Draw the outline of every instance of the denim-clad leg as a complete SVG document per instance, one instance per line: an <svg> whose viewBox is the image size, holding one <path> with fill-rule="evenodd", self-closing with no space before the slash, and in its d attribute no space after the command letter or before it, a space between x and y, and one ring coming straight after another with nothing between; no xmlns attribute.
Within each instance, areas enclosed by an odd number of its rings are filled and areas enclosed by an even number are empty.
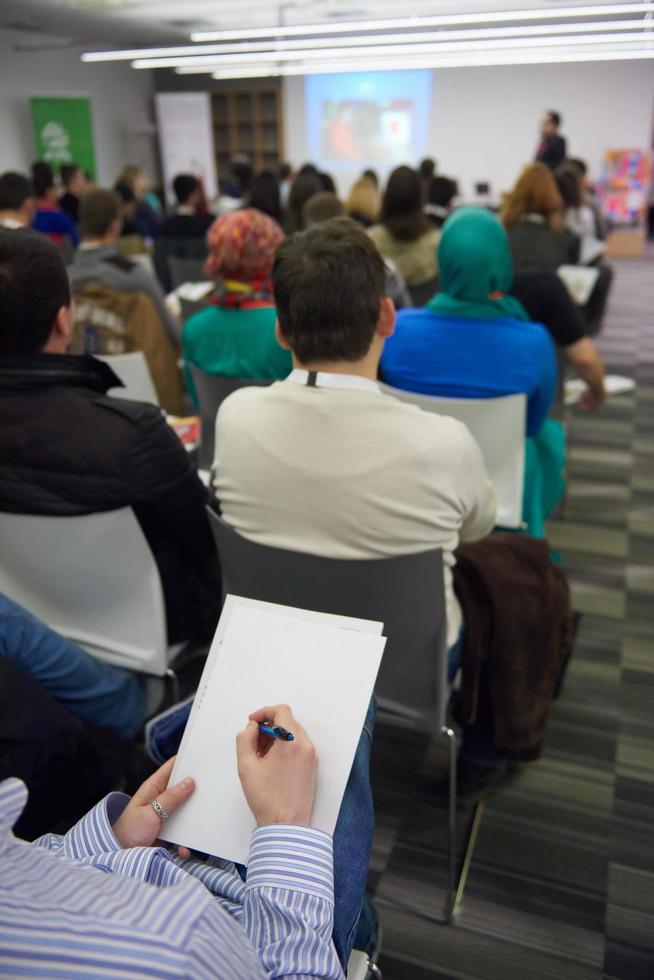
<svg viewBox="0 0 654 980"><path fill-rule="evenodd" d="M33 676L54 697L73 714L96 725L111 728L120 738L130 738L136 735L143 725L146 700L144 682L133 673L98 661L56 632L15 602L0 593L0 654Z"/></svg>
<svg viewBox="0 0 654 980"><path fill-rule="evenodd" d="M370 751L376 710L374 697L370 703L343 798L333 838L335 911L334 916L333 939L336 950L344 970L355 940L357 948L373 950L376 940L376 916L371 908L362 919L361 929L356 931L364 903L369 861L374 828L374 813L369 768ZM177 752L192 705L189 699L152 720L146 729L147 749L152 760L159 763ZM247 869L237 868L245 881Z"/></svg>

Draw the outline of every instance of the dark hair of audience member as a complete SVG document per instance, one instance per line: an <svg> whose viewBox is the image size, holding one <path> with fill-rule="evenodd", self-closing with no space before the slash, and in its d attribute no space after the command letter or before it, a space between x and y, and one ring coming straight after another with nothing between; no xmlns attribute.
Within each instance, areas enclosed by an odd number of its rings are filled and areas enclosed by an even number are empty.
<svg viewBox="0 0 654 980"><path fill-rule="evenodd" d="M458 193L458 185L456 180L443 176L434 176L429 184L428 193L428 203L445 208L449 206Z"/></svg>
<svg viewBox="0 0 654 980"><path fill-rule="evenodd" d="M71 183L81 171L81 168L75 164L65 164L60 167L59 173L62 183L65 188L68 188Z"/></svg>
<svg viewBox="0 0 654 980"><path fill-rule="evenodd" d="M303 225L305 229L343 215L344 208L342 203L336 194L328 192L320 192L312 196L304 203L302 215L303 217Z"/></svg>
<svg viewBox="0 0 654 980"><path fill-rule="evenodd" d="M15 211L19 210L27 199L34 196L34 188L31 181L25 176L16 172L8 171L0 175L0 211Z"/></svg>
<svg viewBox="0 0 654 980"><path fill-rule="evenodd" d="M119 218L121 214L121 198L116 191L98 188L90 191L83 197L80 206L80 229L83 237L89 239L102 238L108 232L113 221Z"/></svg>
<svg viewBox="0 0 654 980"><path fill-rule="evenodd" d="M418 168L420 177L425 181L429 180L434 176L436 168L436 161L432 158L424 158L420 163Z"/></svg>
<svg viewBox="0 0 654 980"><path fill-rule="evenodd" d="M256 209L266 214L277 222L281 222L282 216L282 211L280 198L279 183L274 173L269 170L264 170L255 176L252 181L249 196L248 206Z"/></svg>
<svg viewBox="0 0 654 980"><path fill-rule="evenodd" d="M562 121L562 117L560 113L556 111L552 110L547 110L546 115L549 119L557 128L561 125Z"/></svg>
<svg viewBox="0 0 654 980"><path fill-rule="evenodd" d="M563 162L562 166L572 167L582 179L588 174L588 167L585 161L579 158L568 158Z"/></svg>
<svg viewBox="0 0 654 980"><path fill-rule="evenodd" d="M315 194L323 192L323 187L317 173L306 172L298 174L291 186L286 214L285 229L288 234L301 230L303 226L302 211L306 201Z"/></svg>
<svg viewBox="0 0 654 980"><path fill-rule="evenodd" d="M429 229L429 224L423 212L423 206L421 182L417 172L408 166L401 166L392 171L387 183L382 205L381 222L394 238L404 241L412 241L418 238Z"/></svg>
<svg viewBox="0 0 654 980"><path fill-rule="evenodd" d="M188 201L192 194L196 192L200 186L199 181L193 174L178 174L174 179L172 185L178 203L181 207Z"/></svg>
<svg viewBox="0 0 654 980"><path fill-rule="evenodd" d="M564 204L566 208L576 208L580 207L583 201L583 192L580 178L577 171L571 166L562 166L555 171L555 178L558 189Z"/></svg>
<svg viewBox="0 0 654 980"><path fill-rule="evenodd" d="M282 162L278 165L277 172L278 181L282 182L286 180L291 176L293 171L291 164L287 162Z"/></svg>
<svg viewBox="0 0 654 980"><path fill-rule="evenodd" d="M239 182L244 197L249 190L251 184L253 173L252 164L246 154L237 154L232 160L230 166L231 172L234 178Z"/></svg>
<svg viewBox="0 0 654 980"><path fill-rule="evenodd" d="M119 195L121 200L124 205L129 205L136 202L136 196L131 186L125 182L119 181L114 185L114 192Z"/></svg>
<svg viewBox="0 0 654 980"><path fill-rule="evenodd" d="M304 176L308 174L318 176L319 172L317 166L310 162L306 162L299 170L296 176Z"/></svg>
<svg viewBox="0 0 654 980"><path fill-rule="evenodd" d="M386 270L384 262L376 247L365 231L348 218L336 218L286 239L278 248L273 267L273 288L281 331L301 364L324 361L355 361L365 356L372 343L380 313L380 305L385 293Z"/></svg>
<svg viewBox="0 0 654 980"><path fill-rule="evenodd" d="M20 233L0 228L0 356L22 356L33 355L42 350L49 338L57 312L62 307L70 307L71 293L69 280L60 250L47 236L27 230Z"/></svg>
<svg viewBox="0 0 654 980"><path fill-rule="evenodd" d="M506 197L501 210L501 218L506 228L515 227L522 221L526 214L533 213L542 215L551 229L558 229L562 227L563 202L550 168L539 162L525 166L512 190Z"/></svg>
<svg viewBox="0 0 654 980"><path fill-rule="evenodd" d="M336 186L334 181L331 175L325 172L319 172L318 175L320 182L321 180L322 188L325 192L336 194L337 192Z"/></svg>
<svg viewBox="0 0 654 980"><path fill-rule="evenodd" d="M35 193L37 198L43 198L55 185L53 170L49 164L43 161L37 161L32 164L32 177Z"/></svg>
<svg viewBox="0 0 654 980"><path fill-rule="evenodd" d="M362 174L362 178L366 179L373 183L377 189L379 186L379 177L377 173L374 169L369 168L364 170Z"/></svg>

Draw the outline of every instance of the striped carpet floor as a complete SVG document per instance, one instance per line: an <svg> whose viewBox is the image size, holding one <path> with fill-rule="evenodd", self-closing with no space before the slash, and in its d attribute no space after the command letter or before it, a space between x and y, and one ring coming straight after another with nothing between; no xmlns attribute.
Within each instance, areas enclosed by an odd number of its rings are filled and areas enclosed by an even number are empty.
<svg viewBox="0 0 654 980"><path fill-rule="evenodd" d="M423 737L378 725L372 758L377 820L370 884L383 926L382 966L385 980L642 980L654 978L654 316L654 256L644 261L619 261L609 310L599 344L609 372L632 376L638 384L633 394L612 397L599 414L570 413L568 420L568 491L562 509L547 531L551 545L559 550L571 582L575 609L584 614L563 692L552 713L544 756L486 804L461 912L454 926L439 925L445 878L445 810L436 783L444 762L439 746Z"/></svg>

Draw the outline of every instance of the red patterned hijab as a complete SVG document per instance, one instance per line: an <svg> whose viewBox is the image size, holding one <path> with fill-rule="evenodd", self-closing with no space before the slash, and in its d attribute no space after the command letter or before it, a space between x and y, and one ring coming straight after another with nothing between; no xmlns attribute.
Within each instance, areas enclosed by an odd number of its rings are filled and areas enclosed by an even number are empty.
<svg viewBox="0 0 654 980"><path fill-rule="evenodd" d="M229 281L227 292L231 292L230 285L236 283L243 287L249 287L248 292L267 293L272 297L270 279L275 252L284 237L283 231L273 219L256 209L247 208L228 213L216 219L207 233L207 241L210 253L205 265L205 274L210 278L224 282Z"/></svg>

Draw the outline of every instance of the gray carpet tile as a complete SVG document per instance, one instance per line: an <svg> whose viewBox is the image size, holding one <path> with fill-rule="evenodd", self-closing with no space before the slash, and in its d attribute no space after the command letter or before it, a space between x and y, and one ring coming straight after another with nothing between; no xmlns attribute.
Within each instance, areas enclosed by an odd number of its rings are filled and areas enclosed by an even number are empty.
<svg viewBox="0 0 654 980"><path fill-rule="evenodd" d="M523 768L515 780L487 800L460 915L453 926L439 924L446 884L446 798L439 780L446 762L441 745L422 736L378 725L373 751L373 774L377 819L369 885L379 910L383 929L382 966L386 980L637 980L654 978L654 317L654 254L643 261L617 261L615 283L604 328L597 342L609 371L635 378L636 391L611 398L599 413L567 412L568 458L566 495L547 531L552 545L560 553L571 584L575 608L583 614L564 689L552 709L544 758ZM463 837L469 812L464 810L457 817L459 843Z"/></svg>

